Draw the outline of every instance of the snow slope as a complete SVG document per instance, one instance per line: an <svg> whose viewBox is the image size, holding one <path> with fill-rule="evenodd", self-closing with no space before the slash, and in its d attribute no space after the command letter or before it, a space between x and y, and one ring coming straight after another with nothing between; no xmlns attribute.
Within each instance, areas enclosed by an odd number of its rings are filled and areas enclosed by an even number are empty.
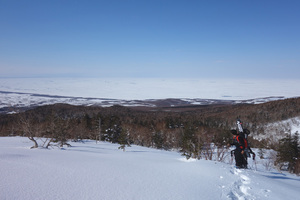
<svg viewBox="0 0 300 200"><path fill-rule="evenodd" d="M296 132L300 133L300 117L296 117L286 120L280 121L272 123L266 124L263 126L261 127L264 129L264 133L259 133L261 132L255 133L253 133L253 137L258 140L267 139L271 140L272 141L277 141L285 137L290 134L295 134Z"/></svg>
<svg viewBox="0 0 300 200"><path fill-rule="evenodd" d="M178 152L156 150L139 146L127 147L125 152L118 149L119 145L101 142L97 144L93 141L87 141L83 143L71 143L72 147L64 149L28 149L32 145L27 138L19 137L0 137L0 200L22 199L26 200L39 199L47 200L54 199L58 200L70 199L74 200L91 199L122 200L126 199L131 200L152 200L211 199L298 199L300 195L300 177L289 174L279 173L274 170L268 171L262 166L263 160L258 160L256 165L251 160L249 166L253 169L245 170L235 169L232 164L201 160L186 160Z"/></svg>

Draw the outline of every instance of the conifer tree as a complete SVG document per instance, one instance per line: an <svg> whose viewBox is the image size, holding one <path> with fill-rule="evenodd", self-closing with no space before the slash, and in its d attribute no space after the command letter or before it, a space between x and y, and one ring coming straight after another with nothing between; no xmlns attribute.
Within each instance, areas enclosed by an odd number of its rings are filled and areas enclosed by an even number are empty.
<svg viewBox="0 0 300 200"><path fill-rule="evenodd" d="M195 130L193 126L187 125L189 126L184 127L181 140L181 149L180 151L184 157L185 156L188 159L192 157L193 158L199 158L200 154L200 146L197 140L197 138L195 134Z"/></svg>
<svg viewBox="0 0 300 200"><path fill-rule="evenodd" d="M119 150L120 149L122 149L124 152L125 150L126 145L130 147L130 143L127 130L122 129L119 135L118 140L118 144L120 144Z"/></svg>
<svg viewBox="0 0 300 200"><path fill-rule="evenodd" d="M299 136L298 132L296 132L293 137L290 133L287 137L286 137L280 140L279 143L277 150L277 158L275 164L282 170L286 163L287 165L287 170L290 172L295 173L299 173L299 172L298 168L300 155Z"/></svg>

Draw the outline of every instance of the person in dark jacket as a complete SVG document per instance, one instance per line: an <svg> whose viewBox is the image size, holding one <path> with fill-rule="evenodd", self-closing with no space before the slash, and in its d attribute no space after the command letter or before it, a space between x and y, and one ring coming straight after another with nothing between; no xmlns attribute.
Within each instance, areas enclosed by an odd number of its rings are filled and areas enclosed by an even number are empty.
<svg viewBox="0 0 300 200"><path fill-rule="evenodd" d="M247 142L245 138L243 137L243 133L238 134L237 131L233 130L232 132L233 136L233 141L232 145L235 145L237 149L233 150L235 158L236 166L238 168L247 168L247 155L245 154L245 150L247 147Z"/></svg>

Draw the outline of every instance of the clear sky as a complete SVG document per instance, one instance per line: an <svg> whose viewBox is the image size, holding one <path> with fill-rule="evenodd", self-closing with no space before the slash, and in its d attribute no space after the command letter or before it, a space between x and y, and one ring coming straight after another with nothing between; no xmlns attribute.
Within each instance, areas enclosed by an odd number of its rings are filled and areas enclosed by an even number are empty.
<svg viewBox="0 0 300 200"><path fill-rule="evenodd" d="M292 78L300 79L300 0L294 0L122 0L17 0L0 0L0 77L129 77L142 78L146 77L163 78Z"/></svg>

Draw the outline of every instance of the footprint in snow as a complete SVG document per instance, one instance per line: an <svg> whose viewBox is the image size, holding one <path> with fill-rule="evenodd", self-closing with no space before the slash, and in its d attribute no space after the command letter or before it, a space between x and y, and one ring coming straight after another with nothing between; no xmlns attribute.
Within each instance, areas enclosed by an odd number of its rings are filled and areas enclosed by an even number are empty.
<svg viewBox="0 0 300 200"><path fill-rule="evenodd" d="M261 191L263 192L265 197L266 197L270 196L267 194L271 192L271 190L265 189L264 189Z"/></svg>
<svg viewBox="0 0 300 200"><path fill-rule="evenodd" d="M250 178L245 175L241 174L240 173L240 177L243 183L246 184L250 184Z"/></svg>
<svg viewBox="0 0 300 200"><path fill-rule="evenodd" d="M243 171L239 169L234 169L231 173L239 177L238 178L237 181L234 182L231 188L233 189L228 193L227 197L230 199L238 199L238 200L242 199L246 200L247 199L253 199L253 198L249 193L248 191L252 188L248 186L251 182L251 179L243 173Z"/></svg>

